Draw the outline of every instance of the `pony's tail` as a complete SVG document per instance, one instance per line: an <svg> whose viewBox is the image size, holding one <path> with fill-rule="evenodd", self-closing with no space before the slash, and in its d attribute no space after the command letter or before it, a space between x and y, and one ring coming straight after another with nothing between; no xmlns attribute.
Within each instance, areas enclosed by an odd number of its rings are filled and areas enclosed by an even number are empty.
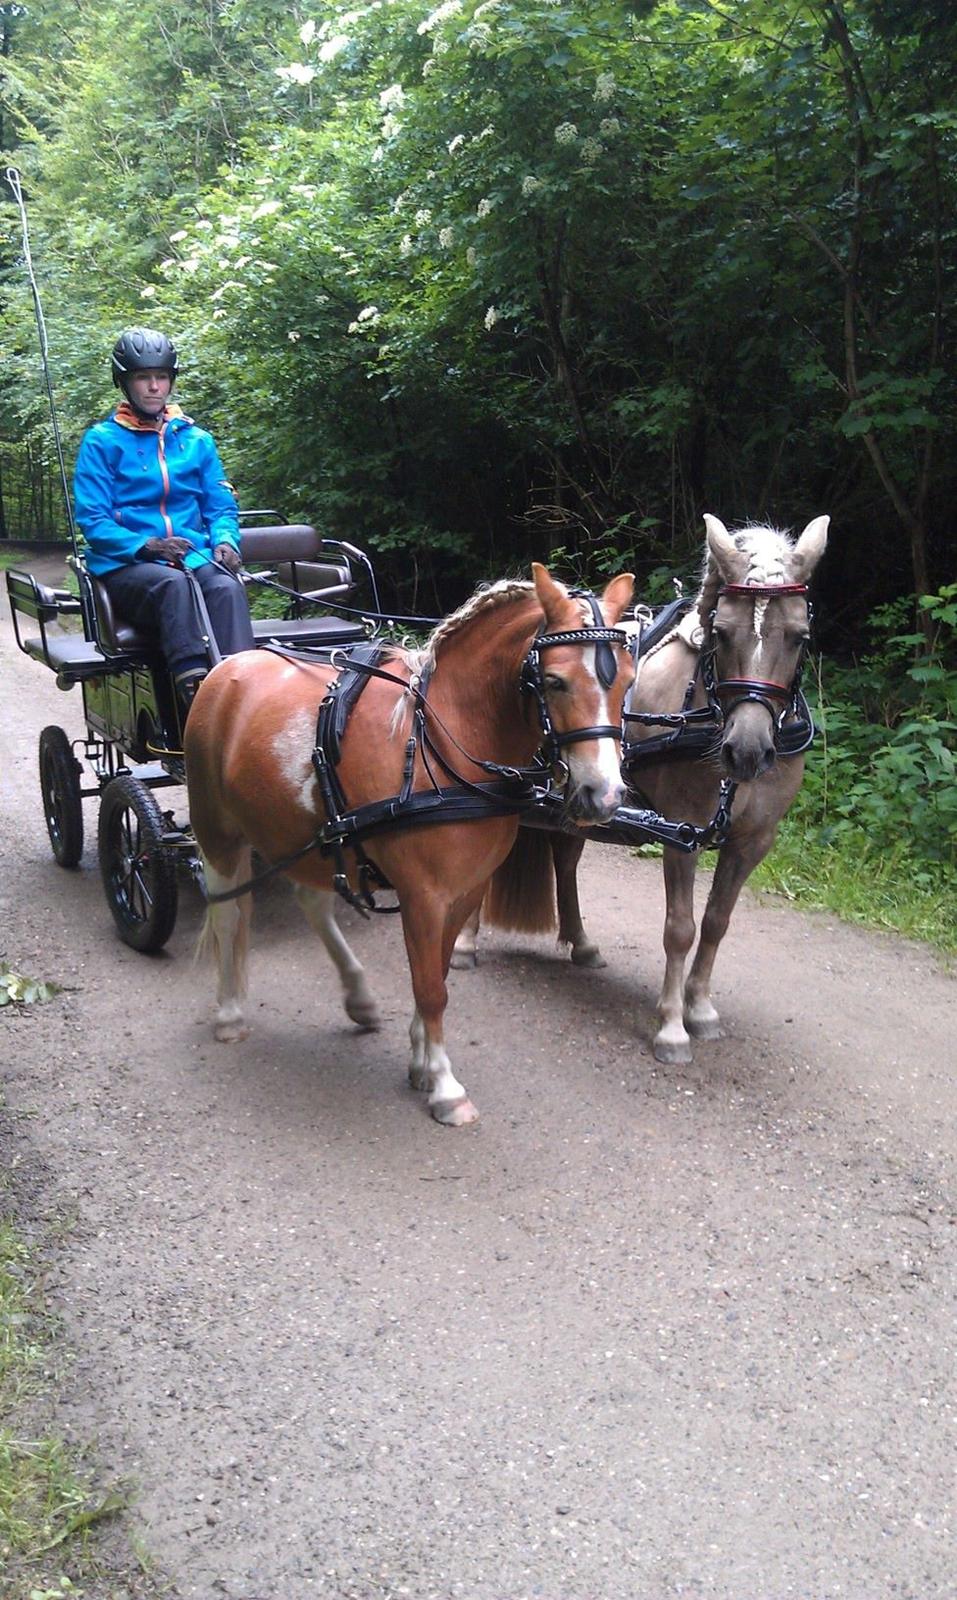
<svg viewBox="0 0 957 1600"><path fill-rule="evenodd" d="M555 878L550 838L543 830L519 828L515 842L510 852L491 878L484 901L483 914L487 922L504 929L524 933L548 932L557 925Z"/></svg>

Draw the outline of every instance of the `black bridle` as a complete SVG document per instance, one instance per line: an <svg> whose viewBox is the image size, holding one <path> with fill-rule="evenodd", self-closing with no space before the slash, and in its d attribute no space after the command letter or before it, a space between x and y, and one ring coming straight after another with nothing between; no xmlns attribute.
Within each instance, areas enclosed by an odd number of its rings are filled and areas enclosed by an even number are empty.
<svg viewBox="0 0 957 1600"><path fill-rule="evenodd" d="M789 685L768 680L716 677L716 656L718 644L714 631L716 607L711 611L693 675L688 682L681 710L673 713L623 711L624 724L632 723L671 730L644 740L623 740L622 770L629 775L662 759L691 759L709 754L733 711L744 702L762 704L772 719L776 754L789 759L809 749L816 730L800 684L810 641L804 641ZM805 597L809 629L814 616L806 585L799 583L762 584L725 584L718 592L718 599L727 594L754 599L796 595ZM695 708L693 701L699 678L705 692L706 704Z"/></svg>
<svg viewBox="0 0 957 1600"><path fill-rule="evenodd" d="M552 647L573 645L596 646L596 674L602 687L610 688L617 678L618 668L614 647L629 650L629 637L623 630L605 625L596 597L589 591L575 590L572 595L589 605L594 621L579 628L550 633L544 631L544 623L530 646L523 663L520 678L521 690L534 696L543 733L543 742L540 753L544 765L550 768L561 760L561 750L572 744L604 737L621 738L621 726L605 724L555 732L547 702L541 652Z"/></svg>
<svg viewBox="0 0 957 1600"><path fill-rule="evenodd" d="M802 703L801 683L809 642L807 636L801 647L795 669L789 685L770 680L741 678L718 679L715 674L717 642L714 632L716 606L710 613L707 637L702 654L702 679L709 704L720 724L724 724L740 704L753 703L763 706L771 717L776 741L788 719L799 715ZM808 629L814 617L806 583L784 583L754 585L733 583L724 585L718 592L718 598L729 595L752 599L800 596L806 600Z"/></svg>

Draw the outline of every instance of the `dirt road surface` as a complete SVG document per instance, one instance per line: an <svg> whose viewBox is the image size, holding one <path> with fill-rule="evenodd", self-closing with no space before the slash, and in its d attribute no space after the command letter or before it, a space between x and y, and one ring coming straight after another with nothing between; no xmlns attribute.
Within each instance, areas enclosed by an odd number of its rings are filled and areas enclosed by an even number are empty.
<svg viewBox="0 0 957 1600"><path fill-rule="evenodd" d="M602 972L574 970L549 941L489 936L478 971L451 974L451 1057L483 1115L474 1130L437 1127L405 1082L410 995L397 920L342 918L383 1005L382 1031L360 1035L341 1013L331 972L281 883L256 901L249 1040L229 1048L211 1040L211 974L191 961L202 913L196 889L183 885L179 922L165 954L143 958L116 940L95 865L95 802L86 802L88 846L79 872L59 870L48 849L36 778L36 737L50 721L82 733L81 699L13 648L6 609L0 636L0 949L16 968L68 986L52 1003L0 1018L8 1154L24 1205L73 1220L55 1257L54 1297L75 1354L59 1423L68 1434L94 1443L106 1475L135 1481L143 1540L183 1600L377 1600L409 1595L418 1600L941 1600L955 1595L955 978L928 950L748 897L718 964L717 996L730 1033L683 1068L656 1065L651 1052L662 904L657 865L607 846L585 852L585 915L609 962Z"/></svg>

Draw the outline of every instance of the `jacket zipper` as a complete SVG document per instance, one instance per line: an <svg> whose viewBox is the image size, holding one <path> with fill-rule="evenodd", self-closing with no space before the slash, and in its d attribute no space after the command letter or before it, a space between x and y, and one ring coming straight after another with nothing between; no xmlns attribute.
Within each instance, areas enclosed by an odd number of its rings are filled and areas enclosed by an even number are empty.
<svg viewBox="0 0 957 1600"><path fill-rule="evenodd" d="M170 482L165 453L165 434L166 426L164 422L158 432L158 460L163 486L160 505L160 512L166 527L165 537L171 537L173 533L173 526L167 511L167 504L170 487Z"/></svg>

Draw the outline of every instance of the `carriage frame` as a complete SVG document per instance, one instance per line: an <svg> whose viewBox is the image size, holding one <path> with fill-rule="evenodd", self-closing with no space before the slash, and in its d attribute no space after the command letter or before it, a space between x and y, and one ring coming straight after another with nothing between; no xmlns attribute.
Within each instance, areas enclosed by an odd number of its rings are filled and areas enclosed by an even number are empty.
<svg viewBox="0 0 957 1600"><path fill-rule="evenodd" d="M177 920L179 869L202 885L202 867L188 819L179 819L157 796L185 784L181 715L171 676L154 636L116 617L106 588L79 559L70 558L80 592L44 585L28 570L10 567L5 577L17 647L52 671L61 690L81 689L86 732L72 740L60 724L49 724L39 735L39 774L44 815L54 857L66 869L78 867L84 849L84 800L99 799L97 833L99 864L105 895L120 937L135 950L152 953L167 943ZM285 522L274 512L244 512L240 538L244 571L283 589L285 614L279 618L252 618L257 647L276 645L321 653L368 639L375 629L371 619L335 616L320 608L356 599L364 569L373 577L368 557L354 546L320 535L311 524ZM200 591L195 593L211 638Z"/></svg>

